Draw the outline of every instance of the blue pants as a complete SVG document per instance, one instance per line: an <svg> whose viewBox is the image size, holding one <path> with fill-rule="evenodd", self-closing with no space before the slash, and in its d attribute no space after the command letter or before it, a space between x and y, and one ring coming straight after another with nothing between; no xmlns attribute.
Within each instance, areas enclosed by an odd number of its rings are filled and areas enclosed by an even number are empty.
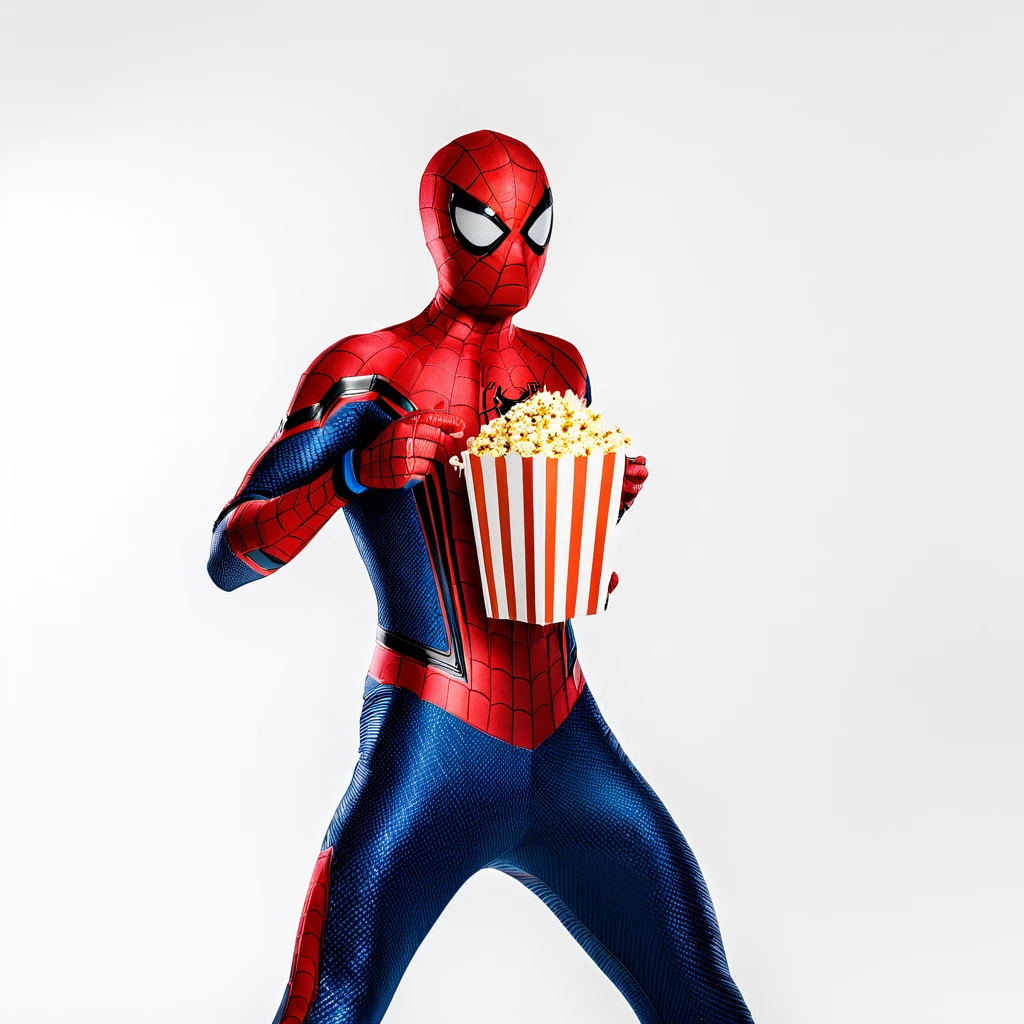
<svg viewBox="0 0 1024 1024"><path fill-rule="evenodd" d="M751 1015L730 975L710 898L694 856L664 805L628 759L605 722L587 685L563 725L535 750L516 747L487 735L405 689L367 680L360 726L360 753L354 776L330 825L323 848L333 848L319 987L306 1024L379 1024L410 959L446 904L475 872L489 866L511 874L542 898L623 994L643 1024L751 1024Z"/></svg>

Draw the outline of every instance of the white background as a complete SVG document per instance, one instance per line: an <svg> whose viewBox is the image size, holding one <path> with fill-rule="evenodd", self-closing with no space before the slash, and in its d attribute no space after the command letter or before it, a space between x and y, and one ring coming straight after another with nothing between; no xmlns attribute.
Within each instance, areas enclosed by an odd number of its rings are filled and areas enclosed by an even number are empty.
<svg viewBox="0 0 1024 1024"><path fill-rule="evenodd" d="M622 528L621 585L607 619L577 623L584 667L608 721L692 841L715 899L733 972L760 1024L948 1024L1021 1017L1021 683L1024 678L1024 480L1022 476L1022 6L995 2L499 4L5 3L0 18L0 335L3 351L3 1019L13 1021L269 1023L286 980L298 914L323 832L354 765L361 686L373 639L372 592L341 518L274 580L225 596L204 575L210 523L277 424L302 369L335 338L408 318L429 300L434 278L417 217L417 180L430 154L455 135L487 126L524 139L544 160L556 193L555 233L544 281L522 324L574 339L589 363L598 407L628 428L651 463L651 482ZM472 879L427 938L392 1003L391 1022L631 1022L627 1005L536 898L493 871Z"/></svg>

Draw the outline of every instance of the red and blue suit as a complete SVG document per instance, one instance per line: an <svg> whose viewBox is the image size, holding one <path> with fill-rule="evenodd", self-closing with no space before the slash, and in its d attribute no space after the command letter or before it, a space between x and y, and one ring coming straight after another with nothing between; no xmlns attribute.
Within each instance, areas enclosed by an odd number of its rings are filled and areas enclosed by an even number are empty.
<svg viewBox="0 0 1024 1024"><path fill-rule="evenodd" d="M529 148L508 137L483 130L456 140L435 154L421 179L420 206L426 241L438 269L439 289L427 308L409 321L376 332L346 337L320 355L301 378L282 424L215 523L208 569L224 591L271 576L300 553L338 511L343 510L377 596L379 626L366 680L356 769L326 834L301 915L290 978L274 1024L379 1024L407 965L438 915L468 878L486 866L508 872L541 897L624 994L643 1024L739 1024L752 1019L730 976L712 904L693 854L665 807L622 751L585 683L570 623L539 625L486 618L465 484L449 462L477 427L540 388L591 395L588 374L578 351L567 341L513 325L513 315L526 307L544 267L554 214L545 170ZM628 508L648 475L644 459L628 463L620 509Z"/></svg>

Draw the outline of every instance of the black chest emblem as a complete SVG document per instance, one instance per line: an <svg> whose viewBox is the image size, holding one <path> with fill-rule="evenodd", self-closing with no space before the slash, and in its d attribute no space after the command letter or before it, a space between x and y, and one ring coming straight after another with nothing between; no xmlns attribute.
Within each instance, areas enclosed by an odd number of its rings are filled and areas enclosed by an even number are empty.
<svg viewBox="0 0 1024 1024"><path fill-rule="evenodd" d="M518 391L505 391L501 386L493 382L486 385L483 389L482 411L480 415L480 421L482 426L493 419L505 414L515 405L541 390L541 383L533 381Z"/></svg>

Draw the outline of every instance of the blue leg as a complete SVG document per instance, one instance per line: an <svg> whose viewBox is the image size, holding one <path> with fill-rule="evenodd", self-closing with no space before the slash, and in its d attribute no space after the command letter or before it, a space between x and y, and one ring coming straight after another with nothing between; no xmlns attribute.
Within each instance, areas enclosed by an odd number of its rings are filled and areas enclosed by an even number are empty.
<svg viewBox="0 0 1024 1024"><path fill-rule="evenodd" d="M535 752L531 776L529 823L521 844L496 865L509 872L545 900L579 942L619 988L643 1024L752 1024L750 1013L730 975L712 903L694 855L662 802L628 759L604 721L587 686L565 724Z"/></svg>
<svg viewBox="0 0 1024 1024"><path fill-rule="evenodd" d="M360 755L353 778L329 828L322 849L330 851L329 893L315 999L302 1024L379 1024L411 958L438 916L464 882L511 844L522 829L529 776L529 753L485 734L408 691L368 681L361 723ZM287 1009L281 1023L291 1022Z"/></svg>

